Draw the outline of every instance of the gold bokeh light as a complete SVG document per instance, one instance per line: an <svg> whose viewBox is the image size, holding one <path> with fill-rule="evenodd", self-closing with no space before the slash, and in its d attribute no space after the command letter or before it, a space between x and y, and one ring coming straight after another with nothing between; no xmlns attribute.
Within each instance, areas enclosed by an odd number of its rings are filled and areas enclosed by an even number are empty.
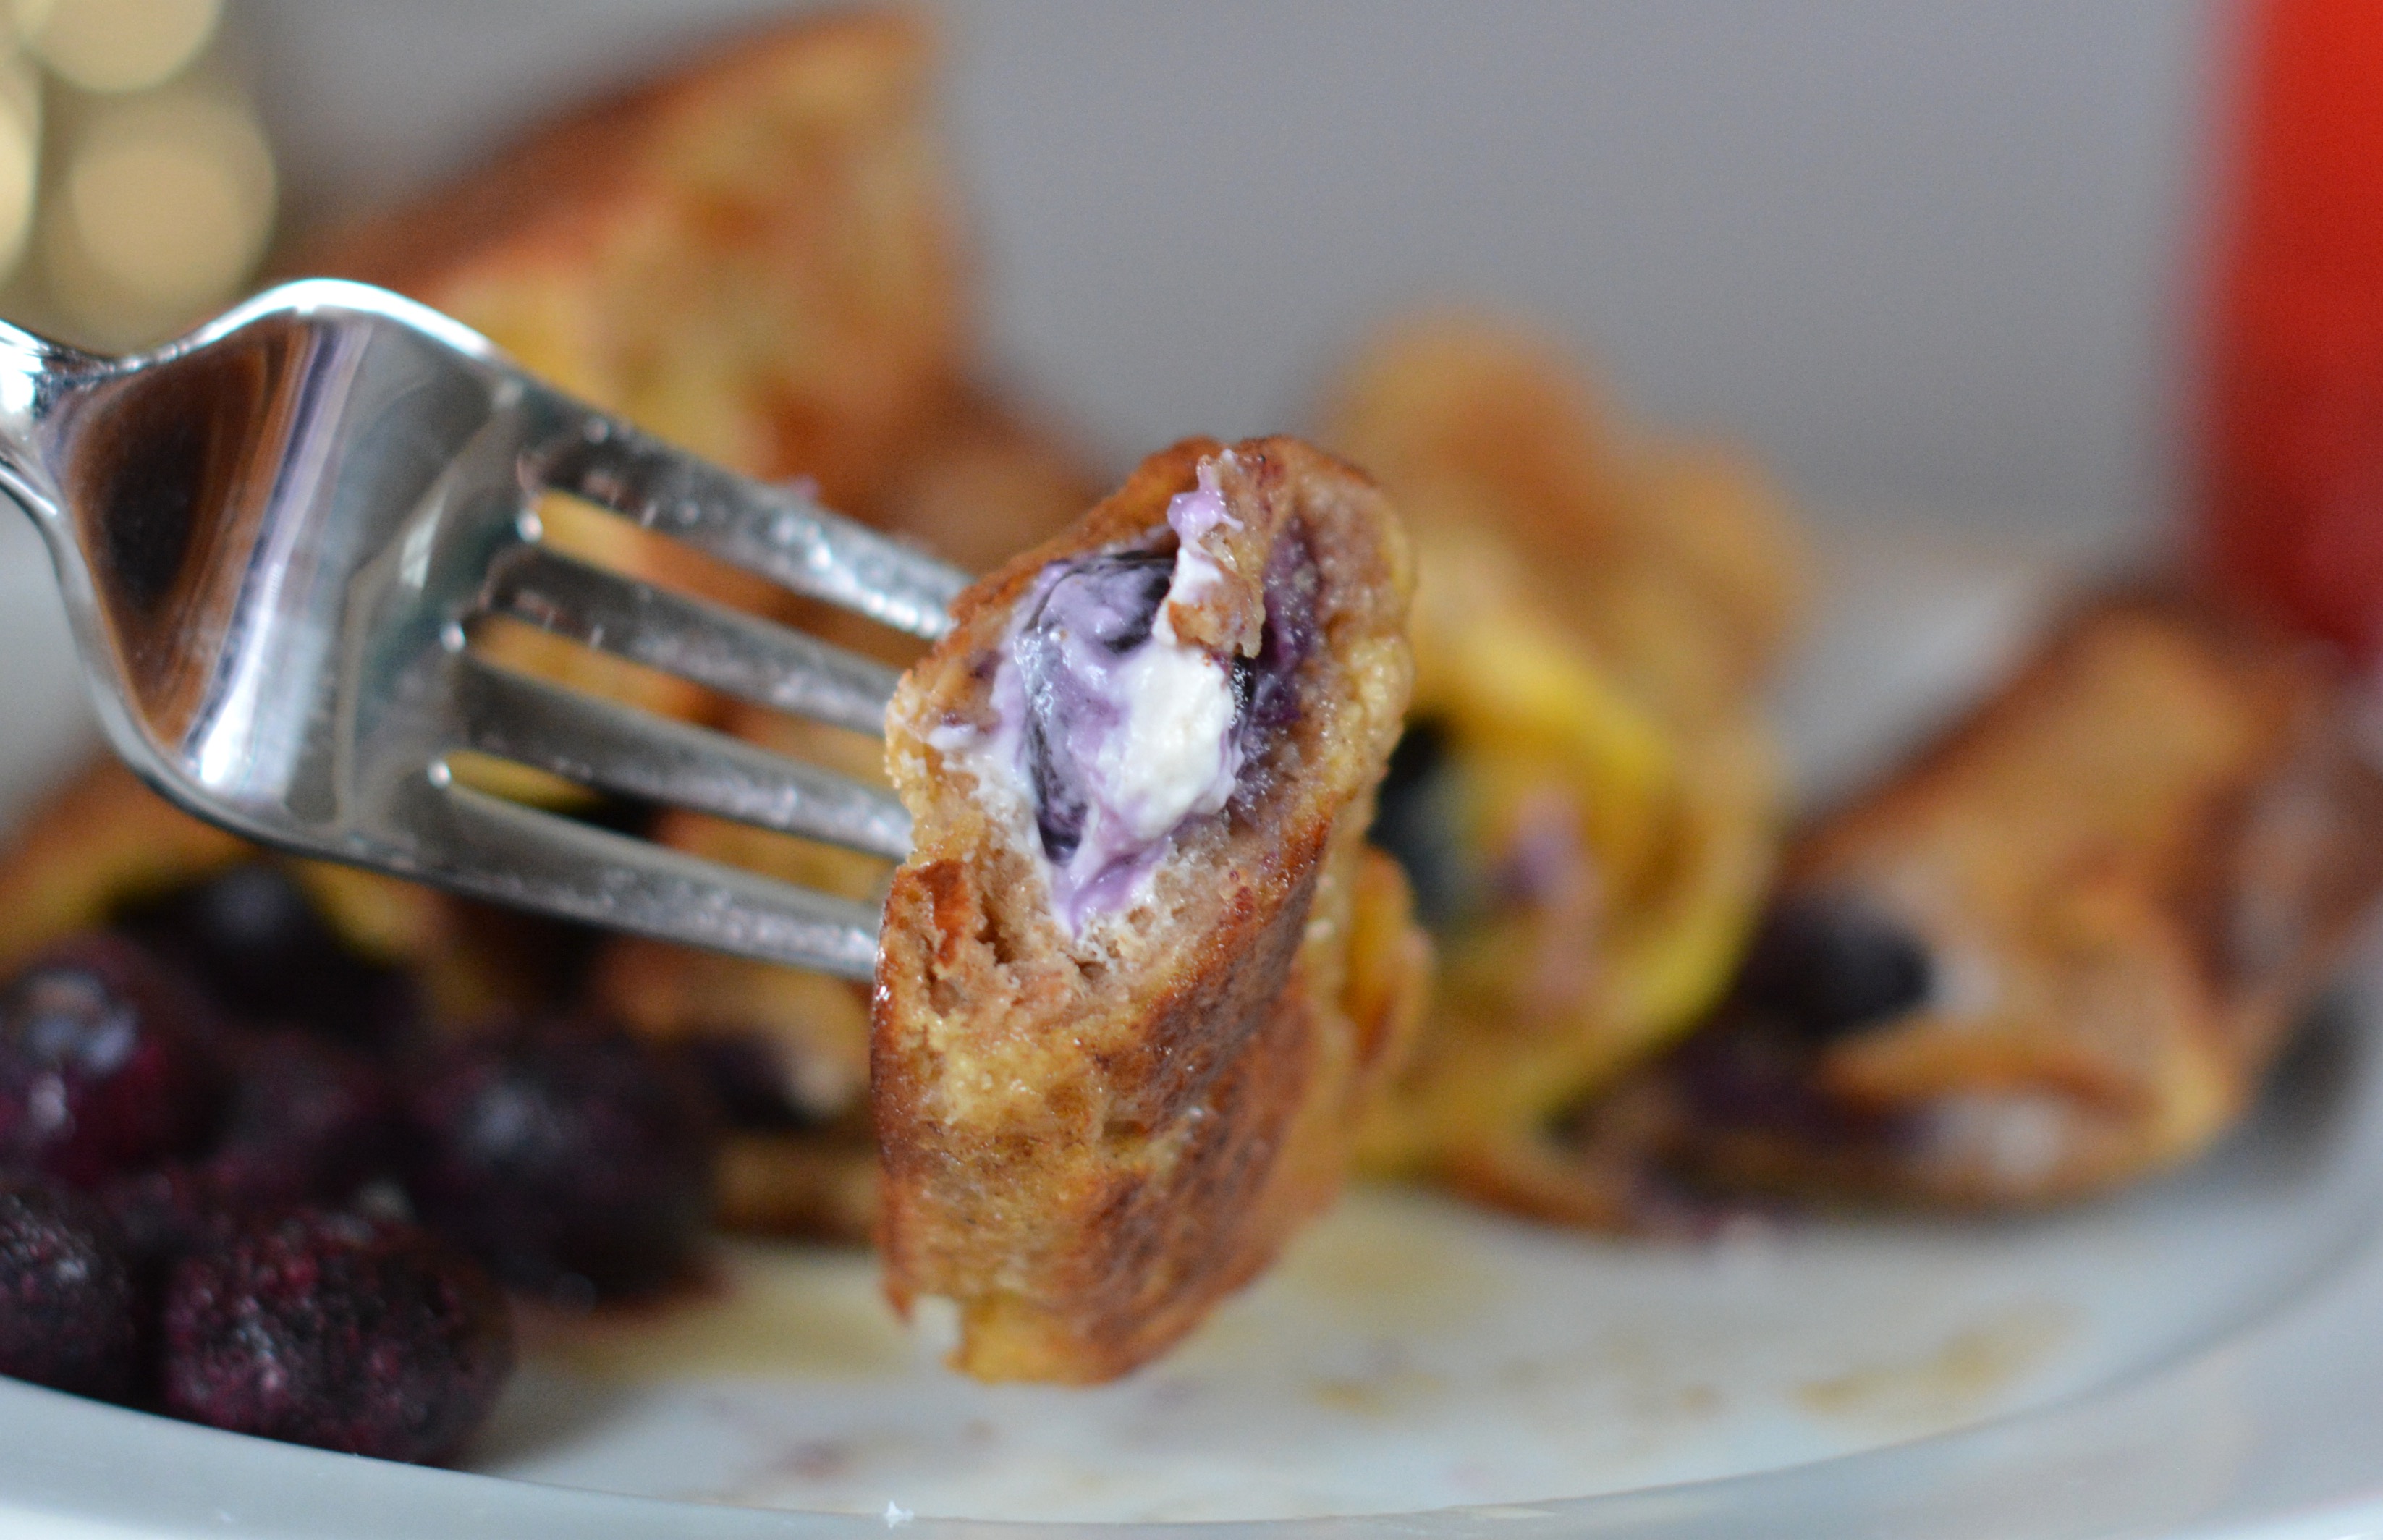
<svg viewBox="0 0 2383 1540"><path fill-rule="evenodd" d="M36 206L42 121L41 89L37 72L29 61L11 49L0 53L0 280L13 274L21 261L31 232Z"/></svg>
<svg viewBox="0 0 2383 1540"><path fill-rule="evenodd" d="M19 35L44 64L71 84L98 93L141 91L164 81L189 65L207 46L221 18L221 0L6 0Z"/></svg>
<svg viewBox="0 0 2383 1540"><path fill-rule="evenodd" d="M127 103L93 117L71 148L60 187L64 232L116 304L167 318L229 298L255 263L269 233L274 200L273 162L255 119L242 103L226 94L179 89L173 92Z"/></svg>

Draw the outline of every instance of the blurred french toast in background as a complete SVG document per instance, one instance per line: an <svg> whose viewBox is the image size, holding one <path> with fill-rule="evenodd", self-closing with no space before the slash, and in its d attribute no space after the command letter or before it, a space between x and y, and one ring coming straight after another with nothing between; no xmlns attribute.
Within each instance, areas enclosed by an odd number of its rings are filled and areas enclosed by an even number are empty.
<svg viewBox="0 0 2383 1540"><path fill-rule="evenodd" d="M388 286L456 317L561 388L730 468L761 479L806 477L832 507L861 509L890 484L923 427L949 410L970 358L967 262L935 117L936 40L922 18L889 12L799 20L742 36L660 80L569 116L498 154L472 175L302 249L298 268ZM772 585L565 498L549 497L538 510L549 544L617 569L757 610L784 602ZM681 717L713 717L720 708L698 687L517 628L493 642L495 657Z"/></svg>
<svg viewBox="0 0 2383 1540"><path fill-rule="evenodd" d="M234 955L262 939L253 970L264 976L289 966L292 989L305 990L303 960L268 955L287 934L326 938L325 953L345 956L363 968L404 974L408 1008L449 1023L550 1007L573 946L559 926L355 868L271 854L183 813L149 790L112 758L93 761L33 809L0 849L0 974L76 931L137 922L143 915L178 906L216 908L194 931L216 930L224 962L238 969L252 964ZM214 906L206 894L228 881L231 904ZM261 979L265 994L278 990L280 980Z"/></svg>
<svg viewBox="0 0 2383 1540"><path fill-rule="evenodd" d="M1991 1208L2098 1192L2202 1149L2236 1116L2383 875L2383 795L2353 747L2341 683L2298 647L2184 599L2133 597L2082 610L2022 676L1937 748L1795 841L1781 873L1782 782L1763 697L1809 605L1809 561L1790 509L1758 467L1729 450L1640 429L1561 347L1525 324L1451 311L1385 330L1338 376L1310 425L1319 441L1377 481L1413 535L1414 693L1370 835L1404 869L1437 956L1414 1054L1363 1120L1362 1166L1559 1223L1627 1227L1658 1219L1666 1183ZM938 130L935 29L910 12L856 12L776 24L541 129L462 179L359 225L296 240L288 268L383 283L455 316L562 388L750 476L814 481L824 501L980 573L1050 538L1094 504L1103 468L994 381L978 339L965 207ZM262 855L167 807L110 762L37 808L0 860L0 962L244 872L265 871L365 965L403 974L435 1022L586 1010L703 1068L727 1115L717 1208L732 1227L862 1241L877 1224L879 1149L870 1120L869 997L858 985L638 939L573 934L375 877ZM885 780L877 740L754 709L505 621L477 639L498 659L869 780ZM756 610L907 667L922 648L559 497L538 509L549 541L608 567ZM516 773L504 785L640 828L663 843L869 903L883 896L891 863L709 818L613 804ZM1396 874L1369 859L1349 906L1352 1020L1388 1019L1422 992Z"/></svg>
<svg viewBox="0 0 2383 1540"><path fill-rule="evenodd" d="M1416 1055L1375 1117L1366 1150L1374 1170L1444 1180L1485 1201L1569 1222L1624 1224L1627 1211L1550 1144L1557 1118L1692 1023L1725 986L1772 867L1779 819L1774 753L1760 713L1762 689L1803 601L1805 559L1785 508L1758 471L1726 450L1637 435L1608 413L1578 369L1543 339L1501 321L1447 314L1390 330L1344 373L1325 416L1324 439L1376 474L1408 522L1417 547L1414 707L1384 790L1375 837L1404 863L1438 950L1438 983Z"/></svg>
<svg viewBox="0 0 2383 1540"><path fill-rule="evenodd" d="M1635 1160L1724 1189L1979 1209L2038 1205L2106 1191L2195 1155L2238 1119L2383 886L2383 779L2358 741L2348 675L2318 647L2198 598L2148 591L2107 595L2078 609L2003 687L1880 784L1814 823L1795 841L1759 940L1717 1020L1663 1063L1581 1115L1571 1132L1584 1162L1624 1189Z"/></svg>

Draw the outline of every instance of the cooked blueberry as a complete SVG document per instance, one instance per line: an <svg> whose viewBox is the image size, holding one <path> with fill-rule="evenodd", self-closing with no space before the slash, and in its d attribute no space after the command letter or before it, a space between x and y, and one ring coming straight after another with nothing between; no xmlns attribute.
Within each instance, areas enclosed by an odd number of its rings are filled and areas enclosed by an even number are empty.
<svg viewBox="0 0 2383 1540"><path fill-rule="evenodd" d="M1038 829L1046 858L1057 863L1066 863L1080 845L1089 814L1088 797L1073 780L1058 771L1052 756L1050 734L1041 713L1030 716L1025 733L1027 761L1036 810Z"/></svg>
<svg viewBox="0 0 2383 1540"><path fill-rule="evenodd" d="M784 1052L769 1038L759 1033L718 1031L694 1034L674 1044L679 1057L703 1084L727 1127L759 1131L785 1131L817 1127L822 1119L820 1111L804 1103L792 1082Z"/></svg>
<svg viewBox="0 0 2383 1540"><path fill-rule="evenodd" d="M233 1086L219 1138L204 1164L228 1200L251 1206L340 1200L386 1167L393 1151L398 1100L389 1076L374 1059L297 1031L284 1030L241 1042L233 1055Z"/></svg>
<svg viewBox="0 0 2383 1540"><path fill-rule="evenodd" d="M1908 929L1858 902L1841 896L1793 896L1775 904L1766 916L1750 948L1738 987L1739 1003L1759 1014L1775 1017L1811 1040L1821 1041L1861 1030L1908 1011L1927 999L1932 980L1932 962L1924 942Z"/></svg>
<svg viewBox="0 0 2383 1540"><path fill-rule="evenodd" d="M479 1257L508 1284L563 1295L627 1296L668 1285L688 1266L709 1218L716 1129L711 1104L683 1064L615 1029L555 1021L456 1044L426 1067L409 1092L408 1189L423 1219Z"/></svg>
<svg viewBox="0 0 2383 1540"><path fill-rule="evenodd" d="M1367 838L1400 863L1414 893L1417 916L1428 929L1443 930L1461 920L1473 908L1477 886L1460 831L1458 802L1461 787L1451 732L1436 719L1421 718L1410 722L1394 749L1378 791L1376 815Z"/></svg>
<svg viewBox="0 0 2383 1540"><path fill-rule="evenodd" d="M105 1210L136 1264L148 1269L216 1241L244 1211L228 1201L216 1179L202 1163L177 1160L123 1174L98 1189L93 1197Z"/></svg>
<svg viewBox="0 0 2383 1540"><path fill-rule="evenodd" d="M332 931L303 888L279 867L257 861L238 865L118 917L119 925L190 972L228 1012L243 1018L306 1025L336 1038L367 1044L387 1041L407 1027L415 1012L412 984L405 972L358 956Z"/></svg>
<svg viewBox="0 0 2383 1540"><path fill-rule="evenodd" d="M1109 659L1121 658L1148 641L1170 585L1174 557L1148 551L1097 553L1049 568L1039 598L1012 644L1027 701L1025 751L1045 855L1056 863L1068 861L1081 842L1088 817L1088 788L1079 784L1072 768L1055 756L1055 740L1114 721L1118 708L1101 690Z"/></svg>
<svg viewBox="0 0 2383 1540"><path fill-rule="evenodd" d="M1263 755L1266 739L1295 723L1302 710L1296 681L1301 668L1321 643L1315 610L1320 580L1311 549L1303 536L1291 531L1278 543L1265 577L1266 621L1257 655L1235 659L1235 690L1241 708L1238 727L1245 759L1254 760Z"/></svg>
<svg viewBox="0 0 2383 1540"><path fill-rule="evenodd" d="M228 1429L352 1453L405 1460L430 1460L451 1456L484 1420L512 1364L512 1327L506 1302L480 1266L415 1225L345 1213L303 1210L241 1227L173 1265L164 1301L163 1403L174 1415Z"/></svg>
<svg viewBox="0 0 2383 1540"><path fill-rule="evenodd" d="M115 1400L129 1399L138 1386L142 1365L142 1300L131 1258L106 1215L94 1202L31 1177L0 1179L0 1374L68 1391Z"/></svg>
<svg viewBox="0 0 2383 1540"><path fill-rule="evenodd" d="M217 1085L202 1004L185 983L123 938L91 932L61 942L41 954L0 991L0 1160L51 1175L76 1187L93 1187L122 1170L189 1152L207 1134L214 1117Z"/></svg>

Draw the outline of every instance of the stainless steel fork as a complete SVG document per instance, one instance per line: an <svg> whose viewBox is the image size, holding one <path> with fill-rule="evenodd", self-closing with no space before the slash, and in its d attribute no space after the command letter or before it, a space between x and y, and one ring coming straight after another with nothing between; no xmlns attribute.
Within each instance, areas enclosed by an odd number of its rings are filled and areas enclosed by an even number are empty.
<svg viewBox="0 0 2383 1540"><path fill-rule="evenodd" d="M864 732L881 732L895 671L769 622L581 562L542 546L533 503L545 491L568 493L810 596L925 638L942 634L963 574L821 508L799 491L753 483L700 462L528 377L467 328L396 295L347 282L308 279L267 291L178 343L131 358L100 359L0 325L0 486L44 532L105 730L117 752L158 791L191 813L265 844L362 866L583 921L862 979L873 968L878 915L866 906L751 874L473 789L453 776L449 758L474 749L603 788L897 857L908 850L908 819L891 796L741 742L494 666L467 646L471 622L497 612L741 697Z"/></svg>

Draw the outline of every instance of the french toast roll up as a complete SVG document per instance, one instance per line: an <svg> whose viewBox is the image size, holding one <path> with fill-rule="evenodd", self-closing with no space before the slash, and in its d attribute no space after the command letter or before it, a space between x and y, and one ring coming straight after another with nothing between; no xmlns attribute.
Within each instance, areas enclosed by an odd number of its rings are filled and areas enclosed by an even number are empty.
<svg viewBox="0 0 2383 1540"><path fill-rule="evenodd" d="M1325 415L1327 440L1379 479L1411 529L1419 577L1411 628L1417 672L1406 732L1381 793L1374 840L1403 863L1438 953L1438 970L1419 1044L1369 1122L1360 1159L1369 1172L1434 1180L1485 1202L1568 1223L1605 1226L1633 1222L1601 1184L1586 1181L1553 1136L1564 1115L1676 1040L1725 990L1776 858L1781 817L1761 687L1795 624L1803 560L1788 510L1759 474L1730 450L1637 430L1577 363L1531 329L1476 316L1444 314L1391 326L1342 373Z"/></svg>
<svg viewBox="0 0 2383 1540"><path fill-rule="evenodd" d="M1653 1130L1674 1169L1722 1186L1986 1209L2046 1203L2107 1190L2198 1153L2241 1115L2293 1024L2383 889L2383 779L2358 743L2347 683L2316 650L2184 596L2135 591L2104 597L2071 615L2006 685L1885 781L1798 837L1747 964L1716 1021L1587 1126L1589 1147L1613 1147L1611 1119Z"/></svg>
<svg viewBox="0 0 2383 1540"><path fill-rule="evenodd" d="M889 1295L902 1310L931 1295L956 1302L962 1334L953 1362L978 1377L1094 1383L1157 1355L1269 1263L1289 1236L1337 1192L1364 1106L1393 1065L1414 1019L1426 968L1400 875L1362 840L1410 691L1408 547L1387 502L1367 477L1301 442L1278 437L1227 446L1193 439L1153 457L1070 531L1013 561L959 598L956 630L907 674L888 716L888 765L915 822L914 851L890 885L872 1016L871 1099L884 1166L880 1230Z"/></svg>

